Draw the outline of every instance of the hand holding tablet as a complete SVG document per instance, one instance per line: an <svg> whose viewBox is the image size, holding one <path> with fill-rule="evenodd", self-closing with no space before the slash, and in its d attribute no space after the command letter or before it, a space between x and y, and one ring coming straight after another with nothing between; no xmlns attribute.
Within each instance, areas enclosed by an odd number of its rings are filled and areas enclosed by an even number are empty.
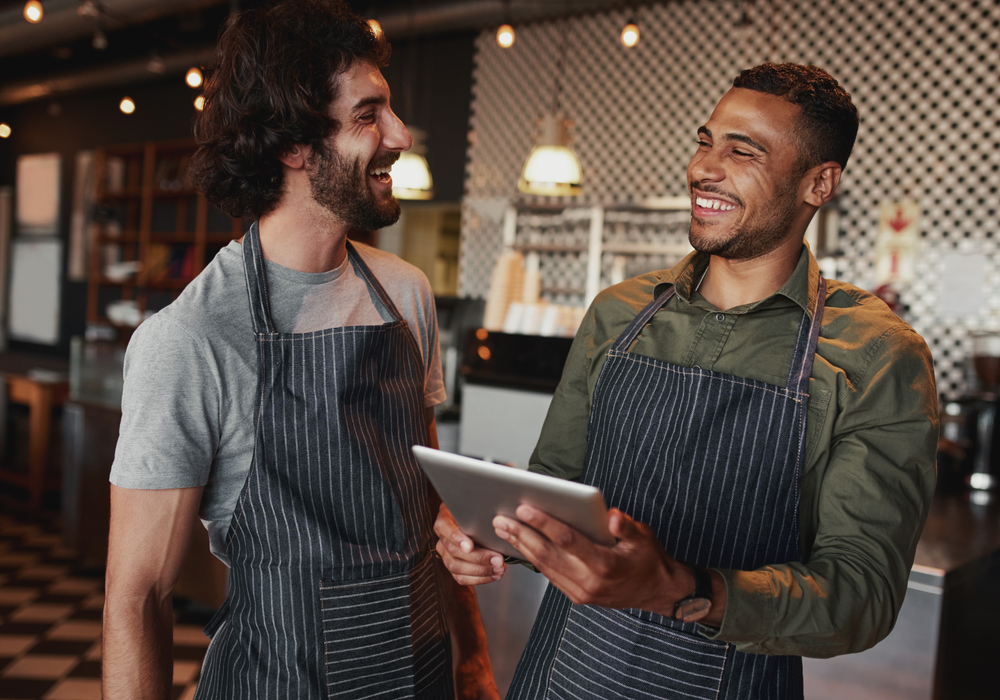
<svg viewBox="0 0 1000 700"><path fill-rule="evenodd" d="M413 453L460 528L480 546L510 556L522 558L521 554L508 543L496 535L491 521L497 514L513 517L517 507L523 503L531 505L564 522L599 544L614 544L615 540L607 530L607 511L600 491L594 487L415 445Z"/></svg>

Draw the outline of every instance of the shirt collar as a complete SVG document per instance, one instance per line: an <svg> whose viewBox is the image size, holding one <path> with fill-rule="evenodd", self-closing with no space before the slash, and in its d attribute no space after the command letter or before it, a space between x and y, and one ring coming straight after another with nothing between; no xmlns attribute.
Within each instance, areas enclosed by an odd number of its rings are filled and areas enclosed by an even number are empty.
<svg viewBox="0 0 1000 700"><path fill-rule="evenodd" d="M820 271L818 264L805 243L801 251L799 260L790 277L772 296L749 305L747 310L772 302L776 297L781 296L795 303L811 315L815 306ZM654 287L653 296L657 297L671 285L675 287L677 296L690 304L692 295L707 269L710 256L706 253L693 251L673 268L656 273L657 282Z"/></svg>

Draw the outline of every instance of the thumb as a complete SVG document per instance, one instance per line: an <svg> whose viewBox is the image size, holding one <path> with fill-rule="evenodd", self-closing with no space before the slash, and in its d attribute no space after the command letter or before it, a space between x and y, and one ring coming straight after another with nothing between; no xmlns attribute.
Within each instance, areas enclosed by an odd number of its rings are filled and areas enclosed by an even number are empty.
<svg viewBox="0 0 1000 700"><path fill-rule="evenodd" d="M611 535L620 540L629 539L636 533L636 522L629 516L616 508L611 508L608 514L608 527Z"/></svg>

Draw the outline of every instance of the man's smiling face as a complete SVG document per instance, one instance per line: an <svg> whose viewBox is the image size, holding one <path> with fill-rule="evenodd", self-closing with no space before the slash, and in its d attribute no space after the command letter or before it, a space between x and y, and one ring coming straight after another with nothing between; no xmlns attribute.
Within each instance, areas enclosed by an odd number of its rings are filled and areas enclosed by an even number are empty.
<svg viewBox="0 0 1000 700"><path fill-rule="evenodd" d="M687 167L687 179L692 201L692 217L689 240L696 250L731 259L751 259L773 251L789 234L801 203L798 191L805 171L800 164L796 144L799 107L781 97L735 87L723 96L706 124L698 130L698 148Z"/></svg>
<svg viewBox="0 0 1000 700"><path fill-rule="evenodd" d="M358 62L340 75L338 95L330 107L330 113L339 124L337 132L313 152L308 165L313 199L343 221L362 230L373 230L393 224L400 216L400 206L392 194L392 183L389 171L401 152L410 148L412 141L404 126L390 108L388 87L378 68L367 62Z"/></svg>

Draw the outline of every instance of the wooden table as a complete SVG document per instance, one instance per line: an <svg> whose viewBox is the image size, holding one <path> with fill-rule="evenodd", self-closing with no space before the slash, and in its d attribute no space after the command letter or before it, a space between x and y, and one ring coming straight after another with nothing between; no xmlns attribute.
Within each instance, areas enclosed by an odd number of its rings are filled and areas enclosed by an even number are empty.
<svg viewBox="0 0 1000 700"><path fill-rule="evenodd" d="M69 392L69 383L63 370L64 363L51 360L41 362L9 353L1 353L0 358L0 370L4 376L8 402L27 405L29 409L29 453L27 474L7 469L0 469L0 480L25 488L29 491L29 507L33 510L39 509L46 486L46 475L49 459L49 450L52 443L52 413L54 408L66 402Z"/></svg>

